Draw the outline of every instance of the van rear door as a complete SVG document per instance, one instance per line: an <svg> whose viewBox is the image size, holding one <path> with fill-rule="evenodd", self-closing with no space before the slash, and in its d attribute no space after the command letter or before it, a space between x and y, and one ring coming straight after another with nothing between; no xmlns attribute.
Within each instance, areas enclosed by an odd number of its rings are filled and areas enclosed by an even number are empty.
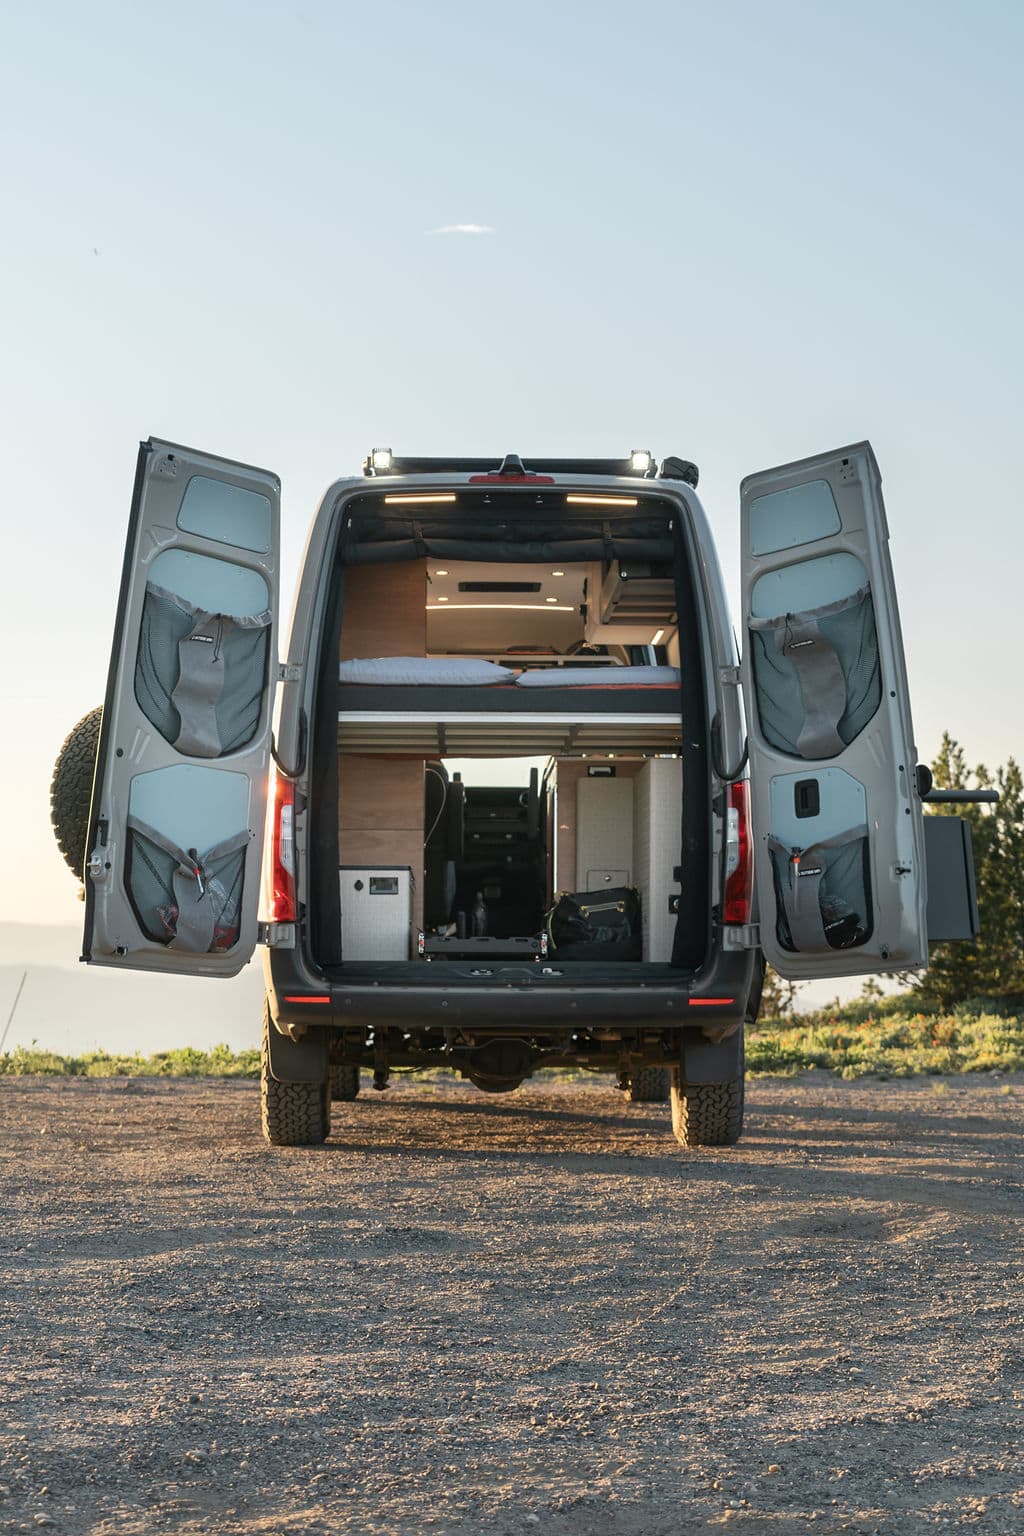
<svg viewBox="0 0 1024 1536"><path fill-rule="evenodd" d="M274 474L152 439L140 446L94 784L87 849L84 960L129 969L230 976L241 970L255 949L277 648L280 484Z"/></svg>
<svg viewBox="0 0 1024 1536"><path fill-rule="evenodd" d="M745 627L742 679L749 731L755 871L761 947L780 975L794 980L923 967L928 963L923 815L915 779L916 755L879 470L871 446L865 442L749 476L741 485L742 579Z"/></svg>

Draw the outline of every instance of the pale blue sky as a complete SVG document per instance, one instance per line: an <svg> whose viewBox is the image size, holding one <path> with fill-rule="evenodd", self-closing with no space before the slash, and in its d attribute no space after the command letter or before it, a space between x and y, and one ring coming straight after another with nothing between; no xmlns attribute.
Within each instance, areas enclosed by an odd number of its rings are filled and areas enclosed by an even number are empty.
<svg viewBox="0 0 1024 1536"><path fill-rule="evenodd" d="M620 453L637 444L695 459L732 590L736 588L737 485L743 473L869 436L884 472L919 748L929 758L948 727L976 760L1021 756L1020 612L1024 541L1019 481L1022 231L1021 195L1023 7L1018 4L514 4L107 4L8 7L0 72L2 254L0 411L7 560L3 628L5 866L0 919L72 921L81 911L47 829L47 787L52 758L67 728L102 696L137 440L151 433L276 469L284 481L285 589L290 591L309 519L322 488L380 442L406 451ZM489 226L486 234L432 233L460 223Z"/></svg>

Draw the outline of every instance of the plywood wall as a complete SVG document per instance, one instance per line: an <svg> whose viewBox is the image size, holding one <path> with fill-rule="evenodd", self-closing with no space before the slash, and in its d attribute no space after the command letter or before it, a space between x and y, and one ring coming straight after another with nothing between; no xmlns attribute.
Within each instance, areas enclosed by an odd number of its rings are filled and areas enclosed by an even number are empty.
<svg viewBox="0 0 1024 1536"><path fill-rule="evenodd" d="M426 560L351 567L346 569L340 659L394 656L425 656L426 649Z"/></svg>
<svg viewBox="0 0 1024 1536"><path fill-rule="evenodd" d="M413 880L413 930L422 927L424 844L424 762L403 760L342 753L339 762L339 861L342 866L377 867L411 867Z"/></svg>
<svg viewBox="0 0 1024 1536"><path fill-rule="evenodd" d="M413 931L422 927L424 840L424 762L342 753L339 765L339 852L341 865L411 867L413 880ZM340 658L426 655L426 561L400 563L351 567L346 571Z"/></svg>

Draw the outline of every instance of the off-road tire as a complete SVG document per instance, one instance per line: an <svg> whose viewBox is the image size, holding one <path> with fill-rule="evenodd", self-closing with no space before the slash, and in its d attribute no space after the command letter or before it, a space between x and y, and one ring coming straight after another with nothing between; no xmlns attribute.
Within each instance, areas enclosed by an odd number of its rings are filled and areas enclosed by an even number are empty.
<svg viewBox="0 0 1024 1536"><path fill-rule="evenodd" d="M360 1089L360 1073L358 1065L335 1063L330 1066L330 1094L332 1101L353 1101L358 1097Z"/></svg>
<svg viewBox="0 0 1024 1536"><path fill-rule="evenodd" d="M323 1144L330 1130L330 1083L284 1082L274 1079L270 1072L269 1049L269 1030L273 1027L266 1011L264 1015L261 1058L261 1115L263 1135L271 1146L309 1146Z"/></svg>
<svg viewBox="0 0 1024 1536"><path fill-rule="evenodd" d="M670 1097L670 1068L644 1067L633 1073L625 1092L626 1101L634 1103L667 1103Z"/></svg>
<svg viewBox="0 0 1024 1536"><path fill-rule="evenodd" d="M735 1144L741 1136L744 1116L744 1079L742 1075L729 1081L709 1084L688 1084L683 1081L679 1069L672 1072L671 1095L672 1125L675 1136L682 1145L689 1147L729 1146Z"/></svg>
<svg viewBox="0 0 1024 1536"><path fill-rule="evenodd" d="M71 870L80 881L84 880L84 869L89 828L89 816L102 713L99 705L82 718L66 737L55 762L50 791L51 820L58 847Z"/></svg>

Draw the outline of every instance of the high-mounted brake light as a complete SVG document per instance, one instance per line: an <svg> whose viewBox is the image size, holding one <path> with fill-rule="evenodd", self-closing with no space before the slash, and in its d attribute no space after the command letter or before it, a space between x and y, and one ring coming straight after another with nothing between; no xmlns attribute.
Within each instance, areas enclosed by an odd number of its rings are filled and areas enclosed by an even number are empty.
<svg viewBox="0 0 1024 1536"><path fill-rule="evenodd" d="M730 925L747 925L751 919L753 888L753 868L750 819L749 783L744 780L729 785L727 796L726 859L726 874L723 907L723 922Z"/></svg>
<svg viewBox="0 0 1024 1536"><path fill-rule="evenodd" d="M555 483L554 477L545 475L526 472L520 474L510 473L493 472L468 476L468 484L528 484L532 485L541 484L550 485Z"/></svg>
<svg viewBox="0 0 1024 1536"><path fill-rule="evenodd" d="M294 788L292 782L279 773L274 775L271 838L268 863L269 889L269 921L278 923L295 922L296 916L294 813Z"/></svg>
<svg viewBox="0 0 1024 1536"><path fill-rule="evenodd" d="M506 454L498 471L469 475L469 484L486 484L490 483L505 484L513 483L544 484L555 484L553 477L528 471L518 454Z"/></svg>

